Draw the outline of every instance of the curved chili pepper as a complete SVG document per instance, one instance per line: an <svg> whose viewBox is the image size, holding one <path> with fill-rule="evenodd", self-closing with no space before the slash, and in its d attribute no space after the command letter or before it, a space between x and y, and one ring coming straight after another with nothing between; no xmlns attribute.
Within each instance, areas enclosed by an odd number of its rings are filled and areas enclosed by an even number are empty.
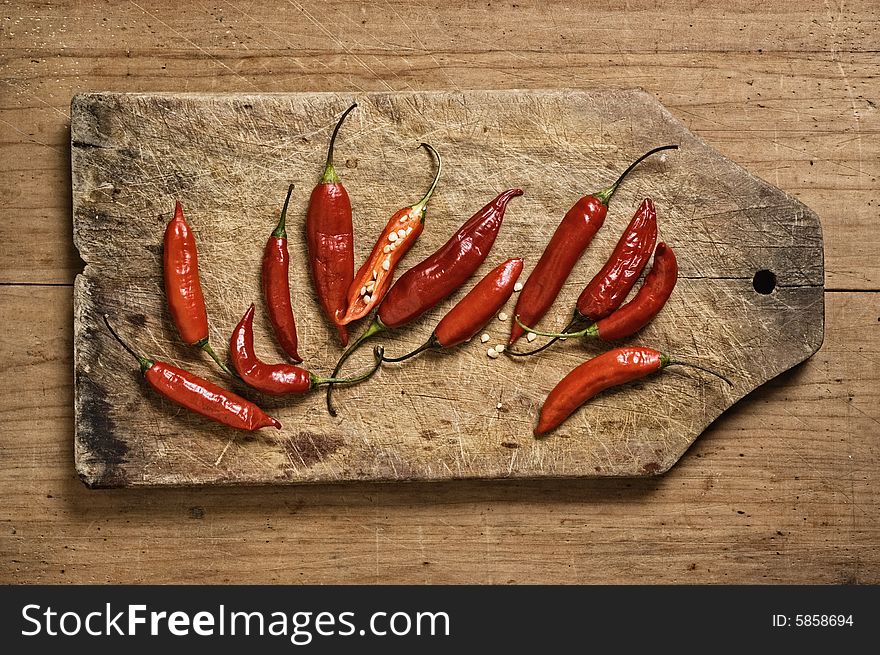
<svg viewBox="0 0 880 655"><path fill-rule="evenodd" d="M624 178L644 159L662 150L677 149L677 144L652 149L633 162L612 185L601 191L581 198L567 213L551 238L540 259L527 280L518 298L514 314L520 316L527 325L536 325L552 305L573 268L604 222L607 212L608 204ZM508 343L512 346L523 333L522 328L514 322Z"/></svg>
<svg viewBox="0 0 880 655"><path fill-rule="evenodd" d="M557 427L587 401L602 391L646 376L670 365L683 365L709 373L732 385L729 379L715 372L697 365L674 360L668 355L646 347L626 347L611 350L585 362L568 373L551 391L541 409L538 424L533 433L538 437Z"/></svg>
<svg viewBox="0 0 880 655"><path fill-rule="evenodd" d="M296 394L304 393L321 384L336 383L353 383L366 379L376 372L381 364L383 352L381 347L375 348L376 365L365 374L354 378L340 379L318 377L303 368L288 364L266 364L257 357L254 347L253 330L253 320L255 308L252 303L233 332L230 341L230 349L232 362L242 380L250 386L262 392L273 395Z"/></svg>
<svg viewBox="0 0 880 655"><path fill-rule="evenodd" d="M397 328L414 320L431 309L463 285L476 271L485 260L493 245L504 218L506 207L511 199L524 194L521 189L514 188L501 193L477 212L457 230L449 240L430 256L404 273L387 294L378 312L378 319L387 328Z"/></svg>
<svg viewBox="0 0 880 655"><path fill-rule="evenodd" d="M198 347L204 351L227 373L233 374L220 359L209 342L207 310L201 288L198 267L198 256L194 234L184 217L181 203L176 200L174 216L164 232L163 268L165 291L171 315L181 337L187 345Z"/></svg>
<svg viewBox="0 0 880 655"><path fill-rule="evenodd" d="M340 360L333 375L337 374L347 357L366 339L389 328L398 328L414 320L432 308L455 291L470 278L485 260L494 243L504 218L507 206L511 199L524 193L519 189L510 189L498 195L468 219L444 245L427 258L406 272L393 286L383 300L376 316L370 325ZM329 399L331 392L328 387L328 409L333 414Z"/></svg>
<svg viewBox="0 0 880 655"><path fill-rule="evenodd" d="M281 429L282 425L278 420L266 414L255 404L237 395L187 371L163 362L150 360L138 354L121 339L110 324L108 316L104 315L104 320L113 337L139 362L142 373L150 385L161 395L179 405L214 421L233 428L251 431L270 426Z"/></svg>
<svg viewBox="0 0 880 655"><path fill-rule="evenodd" d="M331 137L325 168L320 180L311 193L305 224L306 238L312 278L321 307L329 320L334 323L343 346L347 346L349 338L347 329L340 321L347 308L347 294L354 276L354 246L351 203L348 195L333 165L334 144L341 126L348 114L357 107L356 102L344 112L337 123Z"/></svg>
<svg viewBox="0 0 880 655"><path fill-rule="evenodd" d="M348 308L340 323L346 325L365 316L380 303L391 285L397 263L402 259L418 238L424 228L426 206L436 187L442 168L442 161L438 153L429 144L423 143L420 145L428 150L437 158L438 166L433 182L424 197L413 206L401 209L393 215L380 235L370 255L358 271L348 293Z"/></svg>
<svg viewBox="0 0 880 655"><path fill-rule="evenodd" d="M545 349L558 339L585 337L599 338L606 341L619 340L633 335L646 326L659 312L667 302L677 282L678 270L677 261L673 250L666 244L662 242L656 248L653 265L644 282L634 298L610 315L597 321L581 331L556 333L539 331L521 323L522 328L539 335L554 337L553 341L533 351L526 353L509 353L514 356L528 356Z"/></svg>
<svg viewBox="0 0 880 655"><path fill-rule="evenodd" d="M296 326L291 304L289 277L289 254L287 242L286 219L289 202L294 186L290 184L278 224L267 242L264 252L262 268L262 286L269 317L279 342L285 352L296 362L303 361L297 352L298 342Z"/></svg>
<svg viewBox="0 0 880 655"><path fill-rule="evenodd" d="M438 324L428 341L418 348L405 355L395 358L384 358L384 362L402 362L428 349L448 349L468 341L488 323L510 298L524 265L522 258L513 258L506 261L491 271L472 288L446 315Z"/></svg>
<svg viewBox="0 0 880 655"><path fill-rule="evenodd" d="M645 198L641 204L624 232L607 262L582 291L576 305L576 310L581 320L595 322L609 315L621 305L638 279L650 258L656 242L657 231L656 212L651 198Z"/></svg>

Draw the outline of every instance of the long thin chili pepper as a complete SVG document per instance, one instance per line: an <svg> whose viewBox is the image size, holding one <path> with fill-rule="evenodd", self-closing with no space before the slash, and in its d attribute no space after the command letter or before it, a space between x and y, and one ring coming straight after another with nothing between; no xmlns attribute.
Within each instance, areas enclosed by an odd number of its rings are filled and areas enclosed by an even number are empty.
<svg viewBox="0 0 880 655"><path fill-rule="evenodd" d="M161 395L179 405L214 421L233 428L251 431L270 426L281 429L281 423L276 419L266 414L255 404L235 394L189 372L160 361L154 361L139 355L120 338L110 323L108 316L104 315L104 320L109 330L116 340L139 362L141 371L148 383Z"/></svg>
<svg viewBox="0 0 880 655"><path fill-rule="evenodd" d="M391 284L397 264L408 251L424 229L426 207L437 185L442 168L442 160L436 150L427 143L420 144L437 158L438 167L431 185L422 199L413 206L401 209L393 215L380 235L371 253L356 275L349 292L348 310L340 323L347 324L364 316L382 301ZM383 329L380 324L374 321L364 333L344 351L333 371L332 377L337 376L343 364L365 340ZM332 417L336 415L331 398L333 383L327 386L327 408Z"/></svg>
<svg viewBox="0 0 880 655"><path fill-rule="evenodd" d="M565 331L561 333L543 332L523 324L515 318L525 330L539 335L554 337L553 341L529 353L508 353L514 356L527 356L542 351L558 339L588 337L611 341L630 337L646 326L659 312L667 302L677 282L678 267L675 255L671 247L662 242L656 248L653 265L643 284L633 299L611 314L591 324L583 330L573 332Z"/></svg>
<svg viewBox="0 0 880 655"><path fill-rule="evenodd" d="M511 199L524 193L519 189L510 189L501 193L477 212L457 230L447 242L427 258L404 273L391 288L383 300L376 316L371 324L351 348L351 353L366 339L387 329L399 328L421 316L458 289L471 277L485 260L493 246L504 217L507 206Z"/></svg>
<svg viewBox="0 0 880 655"><path fill-rule="evenodd" d="M656 242L657 232L656 212L653 201L649 198L645 198L635 213L606 263L587 285L580 295L576 304L576 311L583 320L595 322L609 315L621 305L638 279L650 258Z"/></svg>
<svg viewBox="0 0 880 655"><path fill-rule="evenodd" d="M491 271L472 288L446 315L439 323L426 343L407 354L396 358L384 358L384 362L402 362L428 349L448 349L468 341L487 324L504 305L513 293L515 284L523 270L523 259L512 257Z"/></svg>
<svg viewBox="0 0 880 655"><path fill-rule="evenodd" d="M278 341L288 356L296 362L303 361L297 352L298 342L296 326L291 303L289 276L289 256L286 227L286 219L290 198L295 185L290 184L278 224L268 240L264 252L262 268L262 286L268 314Z"/></svg>
<svg viewBox="0 0 880 655"><path fill-rule="evenodd" d="M578 366L565 376L551 391L541 409L539 421L534 431L535 436L542 435L557 427L587 401L602 391L646 376L670 365L682 365L709 373L723 380L732 386L730 380L720 374L698 365L673 359L668 355L653 349L644 347L625 347L608 351Z"/></svg>
<svg viewBox="0 0 880 655"><path fill-rule="evenodd" d="M354 276L354 245L351 202L348 195L333 165L334 144L341 126L348 114L356 108L358 104L352 104L341 116L335 127L330 140L325 168L321 177L311 194L305 224L306 238L313 283L324 314L335 326L343 346L347 346L349 338L347 328L340 322L347 309L347 295Z"/></svg>
<svg viewBox="0 0 880 655"><path fill-rule="evenodd" d="M515 312L527 325L536 325L552 305L573 268L604 222L607 212L608 204L622 181L644 159L662 150L677 149L678 145L667 145L650 150L632 163L611 186L599 192L582 197L567 213L551 238L539 261L527 280L517 301ZM508 343L512 345L523 333L522 328L514 322Z"/></svg>
<svg viewBox="0 0 880 655"><path fill-rule="evenodd" d="M252 303L233 332L230 341L230 349L232 362L242 380L251 387L268 394L279 395L304 393L319 385L331 383L354 383L368 378L376 372L380 366L384 352L381 346L374 349L375 365L367 372L357 377L340 379L319 377L303 368L288 364L268 364L261 361L256 354L254 347L253 326L254 306Z"/></svg>
<svg viewBox="0 0 880 655"><path fill-rule="evenodd" d="M383 300L376 316L371 324L349 351L349 355L366 339L384 330L402 327L422 315L458 289L473 275L489 254L502 224L507 206L512 198L522 195L522 190L514 188L501 193L479 210L455 232L451 238L435 252L405 273L393 286ZM345 353L338 366L345 361Z"/></svg>
<svg viewBox="0 0 880 655"><path fill-rule="evenodd" d="M428 144L422 142L421 146L425 148L437 158L438 166L433 182L422 199L414 205L401 209L391 217L379 237L370 255L358 271L348 292L348 307L345 315L339 322L344 325L364 317L381 302L391 285L397 264L410 249L424 229L426 207L435 190L442 168L442 161L436 150Z"/></svg>
<svg viewBox="0 0 880 655"><path fill-rule="evenodd" d="M174 322L182 339L186 344L203 349L227 374L234 375L220 359L209 342L208 321L206 306L200 283L198 267L198 254L194 235L184 216L181 203L176 201L174 216L166 228L164 235L163 260L164 284L169 308Z"/></svg>

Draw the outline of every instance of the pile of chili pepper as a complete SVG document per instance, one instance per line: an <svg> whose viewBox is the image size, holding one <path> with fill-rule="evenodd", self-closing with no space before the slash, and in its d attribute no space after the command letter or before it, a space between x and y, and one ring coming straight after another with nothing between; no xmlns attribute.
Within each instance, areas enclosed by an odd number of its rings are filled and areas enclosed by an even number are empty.
<svg viewBox="0 0 880 655"><path fill-rule="evenodd" d="M303 224L310 273L318 303L345 348L331 376L323 378L302 367L290 285L289 207L294 185L290 183L278 222L265 245L262 263L262 289L266 312L279 345L293 363L267 363L258 357L254 342L255 305L251 303L229 339L230 369L209 343L208 316L199 276L196 240L179 201L164 234L163 268L166 300L181 340L206 352L236 382L268 395L301 394L327 384L327 409L336 416L330 397L335 384L353 384L373 376L383 363L400 363L428 350L449 350L472 339L503 307L521 287L507 345L512 346L524 334L553 337L547 344L526 353L498 345L492 357L503 351L514 357L536 355L560 340L578 337L615 341L633 336L659 314L674 290L679 272L673 248L662 242L655 246L658 232L656 207L649 197L644 200L623 232L609 259L588 283L577 300L572 321L560 332L541 331L534 327L548 313L575 266L606 219L609 202L625 178L648 156L679 147L671 144L652 149L631 163L610 187L580 198L566 213L523 286L516 283L525 266L522 257L512 257L492 269L449 310L422 345L399 357L385 357L383 346L374 347L374 365L354 377L337 377L345 361L367 338L413 323L462 287L486 261L498 235L509 202L524 192L516 187L500 193L465 221L444 245L393 281L396 269L425 228L426 208L438 185L444 163L436 149L425 143L420 144L438 161L433 181L420 201L395 213L387 222L367 259L355 273L352 204L333 164L336 141L344 121L358 106L352 103L334 125L319 183L312 190ZM729 380L715 372L644 346L614 348L577 366L556 385L541 408L536 437L555 429L588 399L610 387L638 379L672 365L689 366ZM282 425L249 400L178 367L141 356L121 339L105 314L104 320L113 337L136 359L146 380L159 394L192 411L231 428L251 430ZM349 325L377 310L358 338L349 346ZM653 265L633 299L625 302L653 254Z"/></svg>

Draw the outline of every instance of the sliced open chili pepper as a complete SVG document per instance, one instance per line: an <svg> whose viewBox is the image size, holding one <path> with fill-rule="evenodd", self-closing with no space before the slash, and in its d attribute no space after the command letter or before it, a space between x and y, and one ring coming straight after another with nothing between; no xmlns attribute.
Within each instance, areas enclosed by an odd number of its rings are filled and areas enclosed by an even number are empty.
<svg viewBox="0 0 880 655"><path fill-rule="evenodd" d="M268 314L276 336L284 351L296 362L303 361L297 352L298 344L297 331L291 303L289 276L289 256L286 227L286 218L290 199L294 186L290 184L278 224L268 240L264 252L262 267L262 286Z"/></svg>
<svg viewBox="0 0 880 655"><path fill-rule="evenodd" d="M351 202L348 195L333 165L333 157L335 141L344 120L358 105L353 103L341 116L335 127L330 140L325 168L321 178L311 193L305 224L306 239L312 278L318 298L324 313L335 326L343 346L347 346L349 338L347 328L340 322L347 309L347 295L354 276L354 245Z"/></svg>
<svg viewBox="0 0 880 655"><path fill-rule="evenodd" d="M582 337L599 338L606 341L618 340L632 336L647 325L661 310L668 300L677 282L678 272L677 260L673 251L667 244L661 242L656 248L653 265L641 287L633 299L611 314L597 321L580 331L567 331L569 328L560 333L544 332L523 324L516 318L517 322L527 331L540 335L553 337L552 341L535 350L525 353L508 353L514 356L528 356L542 351L559 339Z"/></svg>
<svg viewBox="0 0 880 655"><path fill-rule="evenodd" d="M169 308L174 322L183 341L188 345L197 347L205 351L226 373L233 374L220 359L209 342L208 320L206 307L201 287L198 268L198 254L194 235L184 216L181 203L176 200L174 216L166 228L164 235L163 261L164 284Z"/></svg>
<svg viewBox="0 0 880 655"><path fill-rule="evenodd" d="M418 238L424 228L426 207L436 187L442 168L442 161L435 149L428 144L422 142L421 146L425 148L437 158L438 165L436 174L430 187L422 199L414 205L401 209L393 215L380 235L370 255L358 271L348 293L348 308L340 323L344 325L364 317L381 302L391 285L397 264L402 259Z"/></svg>
<svg viewBox="0 0 880 655"><path fill-rule="evenodd" d="M519 258L511 258L492 270L471 289L441 320L426 343L407 354L396 358L384 358L384 362L402 362L428 349L448 349L466 342L479 332L505 304L513 293L515 284L523 270L523 260Z"/></svg>
<svg viewBox="0 0 880 655"><path fill-rule="evenodd" d="M670 365L681 365L700 370L713 375L732 385L731 381L722 375L701 366L676 360L661 352L647 347L626 347L611 350L585 362L568 373L552 390L541 408L539 420L534 432L537 437L556 428L583 404L602 391L646 376Z"/></svg>
<svg viewBox="0 0 880 655"><path fill-rule="evenodd" d="M303 368L288 364L268 364L261 361L256 354L254 347L253 328L254 306L252 303L233 332L230 341L231 360L241 379L250 386L267 394L278 395L305 393L319 385L331 383L354 383L368 378L376 372L381 364L383 353L381 346L373 350L376 362L372 369L357 377L340 379L319 377Z"/></svg>
<svg viewBox="0 0 880 655"><path fill-rule="evenodd" d="M364 340L389 328L399 328L421 316L458 289L473 275L486 258L494 243L503 220L507 206L511 199L524 193L519 189L510 189L501 193L479 210L457 230L455 234L439 249L404 274L393 286L385 297L374 320L353 345L343 354L334 372L336 376L344 362ZM328 409L333 413L330 401L331 390L328 386Z"/></svg>
<svg viewBox="0 0 880 655"><path fill-rule="evenodd" d="M113 337L139 362L141 371L147 381L160 395L181 406L221 424L237 429L252 431L265 427L273 426L278 429L282 427L281 423L261 410L257 405L237 395L187 371L163 362L150 360L138 354L120 338L110 323L108 316L104 314L104 320Z"/></svg>
<svg viewBox="0 0 880 655"><path fill-rule="evenodd" d="M517 301L515 312L527 325L536 325L552 305L573 268L604 222L607 212L608 204L622 181L644 159L662 150L677 149L678 145L669 145L652 149L633 162L612 185L599 192L582 197L567 213L556 230L538 262L528 278ZM522 328L514 322L508 343L512 346L523 333Z"/></svg>

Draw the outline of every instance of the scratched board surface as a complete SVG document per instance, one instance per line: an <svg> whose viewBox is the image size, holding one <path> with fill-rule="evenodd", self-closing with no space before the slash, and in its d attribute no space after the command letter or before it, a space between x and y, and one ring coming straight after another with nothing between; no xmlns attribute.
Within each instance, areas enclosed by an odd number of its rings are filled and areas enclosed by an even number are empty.
<svg viewBox="0 0 880 655"><path fill-rule="evenodd" d="M640 91L483 92L229 95L86 94L74 97L71 110L74 239L87 266L75 286L76 466L83 481L94 486L233 484L364 480L647 475L665 472L712 421L748 392L808 357L822 344L824 326L822 237L818 217L802 204L721 156L687 130L651 96ZM198 239L201 275L215 347L225 353L230 332L250 303L258 305L255 327L257 351L266 360L281 361L262 303L259 278L262 249L276 223L288 184L296 183L288 219L293 297L305 366L326 375L341 352L333 331L320 314L307 271L302 224L310 190L320 176L333 123L352 100L360 103L339 134L336 165L354 208L356 267L363 261L390 214L422 197L435 166L418 142L430 142L445 158L441 182L427 212L425 232L401 264L400 273L441 246L461 223L500 191L518 185L526 194L511 201L496 244L474 281L509 256L525 257L524 282L565 211L582 195L605 188L639 154L659 144L679 143L681 150L645 161L624 183L612 201L605 223L540 326L559 329L568 322L577 295L607 257L643 197L656 202L660 237L677 252L681 277L671 300L650 326L625 343L648 345L718 371L732 379L733 387L683 367L601 394L545 439L531 436L546 393L571 369L609 346L571 340L530 359L487 358L487 346L504 342L511 325L496 319L485 329L492 341L475 340L447 353L426 354L403 365L388 365L371 382L337 390L338 418L328 416L321 392L278 400L230 384L279 418L284 428L242 435L181 409L154 393L140 377L136 362L111 339L100 318L111 313L124 336L142 352L228 385L208 357L181 344L166 308L161 272L162 234L178 198ZM471 287L471 283L411 326L376 339L392 357L423 343L444 313ZM770 271L772 292L759 294L753 281L758 271ZM371 361L366 346L345 370L358 371Z"/></svg>

